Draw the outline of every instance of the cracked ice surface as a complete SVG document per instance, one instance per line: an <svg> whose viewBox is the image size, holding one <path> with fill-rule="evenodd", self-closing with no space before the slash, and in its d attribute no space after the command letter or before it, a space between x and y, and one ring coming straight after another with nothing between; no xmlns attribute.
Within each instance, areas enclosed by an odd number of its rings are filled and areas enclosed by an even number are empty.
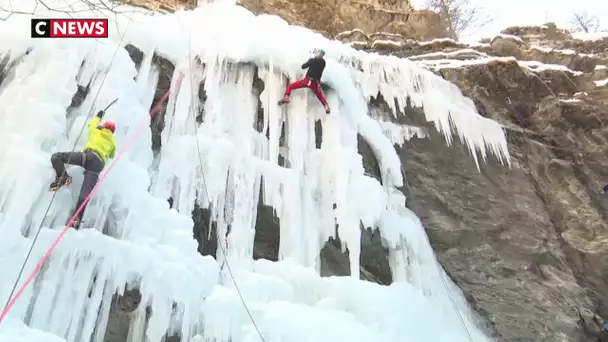
<svg viewBox="0 0 608 342"><path fill-rule="evenodd" d="M121 148L142 122L149 122L149 110L160 74L152 60L153 52L166 57L176 65L161 138L162 149L156 159L151 149L151 130L146 130L111 172L88 206L85 218L86 230L68 232L33 285L28 287L5 322L0 323L0 336L22 332L29 342L46 338L42 330L69 341L103 341L112 295L137 287L143 296L140 307L134 312L129 342L156 341L174 333L192 341L260 341L224 266L228 262L257 325L268 341L468 341L442 282L443 273L436 261L419 219L405 207L405 197L395 188L402 185L401 164L382 125L367 114L367 98L381 92L385 98L395 98L394 114L410 97L451 143L454 130L470 149L477 163L478 152L485 160L487 150L508 163L505 135L499 125L476 114L472 103L455 86L405 60L360 53L303 28L290 26L276 16L257 16L231 3L218 3L175 14L150 16L128 13L111 20L111 40L30 40L28 15L15 15L0 24L0 55L9 55L13 65L0 86L0 127L9 143L0 145L0 268L0 300L4 304L36 228L42 223L43 228L25 273L29 273L68 218L83 176L76 168L67 169L75 179L73 185L58 192L46 219L42 217L52 195L45 190L52 177L50 154L84 142L77 138L87 117L118 97L106 117L118 123L116 138ZM288 77L301 76L300 65L313 47L326 48L329 59L324 81L334 89L327 93L332 112L329 117L309 92L295 92L286 112L276 106ZM360 225L379 228L388 251L394 283L387 287L359 280ZM263 203L274 207L280 220L279 263L252 259L256 212L261 190ZM190 215L195 204L210 209L227 256L204 257L197 253ZM319 277L319 252L329 237L335 236L335 223L341 239L349 250L351 277ZM357 153L357 134L361 134L374 150L382 170L382 182L364 175L361 156ZM485 340L458 290L452 290L475 342ZM262 94L263 134L254 129L258 101L251 82L255 74L266 84ZM82 106L65 113L77 88L90 83L90 90ZM129 42L145 53L138 71L125 50L116 48ZM320 118L323 126L322 147L316 150L314 124ZM202 105L197 98L199 82L203 83L207 99ZM26 13L32 1L23 0L13 6ZM285 147L279 143L282 124L286 125ZM145 325L146 305L153 309L149 324ZM194 114L204 112L203 124L195 123ZM199 55L204 66L190 61L193 55ZM175 198L174 209L169 209L166 197ZM287 167L278 166L279 154L287 161ZM177 85L178 72L186 77ZM79 11L81 17L98 15Z"/></svg>

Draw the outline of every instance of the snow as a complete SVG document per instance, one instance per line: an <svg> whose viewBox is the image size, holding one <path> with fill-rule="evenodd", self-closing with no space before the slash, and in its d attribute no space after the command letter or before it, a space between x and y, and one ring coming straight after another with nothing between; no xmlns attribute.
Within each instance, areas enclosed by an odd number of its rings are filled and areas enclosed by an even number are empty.
<svg viewBox="0 0 608 342"><path fill-rule="evenodd" d="M449 42L449 43L458 44L458 42L449 38L440 38L427 41L418 41L410 40L404 41L404 38L400 35L382 32L375 33L369 36L358 29L354 29L356 30L342 32L336 36L336 39L342 39L356 32L358 32L371 41L371 46L372 49L385 48L392 48L397 49L405 46L410 43L420 46L425 46ZM354 41L347 44L352 47L361 46L368 46L370 43L367 41ZM395 40L383 39L372 39L376 36L381 36L389 38L391 37ZM473 44L476 46L481 46L484 44Z"/></svg>
<svg viewBox="0 0 608 342"><path fill-rule="evenodd" d="M530 49L538 50L540 51L549 53L555 51L553 50L555 49L542 46L535 45L531 45Z"/></svg>
<svg viewBox="0 0 608 342"><path fill-rule="evenodd" d="M347 45L353 48L367 48L369 45L369 43L365 41L355 41L347 43Z"/></svg>
<svg viewBox="0 0 608 342"><path fill-rule="evenodd" d="M536 46L534 45L530 47L532 48L540 51L547 52L557 52L566 55L573 55L578 53L574 50L570 49L557 49L549 48L541 46Z"/></svg>
<svg viewBox="0 0 608 342"><path fill-rule="evenodd" d="M595 54L591 54L579 53L574 50L570 49L556 49L543 46L536 45L532 45L530 48L536 50L548 53L557 53L565 55L578 55L584 57L593 57L597 56Z"/></svg>
<svg viewBox="0 0 608 342"><path fill-rule="evenodd" d="M55 335L38 330L28 328L24 323L18 320L9 319L0 324L0 341L23 342L65 342L66 340Z"/></svg>
<svg viewBox="0 0 608 342"><path fill-rule="evenodd" d="M345 32L340 34L335 38L343 37L356 31L361 33L365 35L370 40L377 36L392 37L399 40L405 39L400 35L390 33L382 32L375 33L369 36L366 35L361 31L357 29L355 30ZM436 45L434 44L449 43L458 44L458 42L450 38L439 38L427 41L422 41L408 40L417 45L421 46ZM406 42L397 41L393 40L386 40L378 39L373 41L372 45L374 47L382 45L387 46L400 47L405 46Z"/></svg>
<svg viewBox="0 0 608 342"><path fill-rule="evenodd" d="M492 44L482 42L483 38L473 37L467 36L459 39L458 42L459 43L466 45L470 47L490 47L491 45Z"/></svg>
<svg viewBox="0 0 608 342"><path fill-rule="evenodd" d="M433 58L438 57L445 57L445 59L449 59L449 57L454 57L465 56L469 58L482 57L488 58L488 55L475 50L466 48L467 49L461 49L449 52L445 52L441 51L430 53L419 55L409 57L410 60L416 60ZM475 57L468 57L473 56Z"/></svg>
<svg viewBox="0 0 608 342"><path fill-rule="evenodd" d="M355 29L341 32L334 37L335 40L339 40L349 36L355 33L360 33L358 34L362 35L368 39L371 40L371 38L364 32L360 29L356 28Z"/></svg>
<svg viewBox="0 0 608 342"><path fill-rule="evenodd" d="M590 33L580 32L576 32L571 34L574 39L586 41L596 41L606 39L608 38L608 32L600 32Z"/></svg>
<svg viewBox="0 0 608 342"><path fill-rule="evenodd" d="M514 35L502 34L496 34L488 38L492 41L497 38L510 39L523 43L523 40L519 37Z"/></svg>
<svg viewBox="0 0 608 342"><path fill-rule="evenodd" d="M603 80L599 81L594 81L595 85L598 87L600 87L608 85L608 79Z"/></svg>
<svg viewBox="0 0 608 342"><path fill-rule="evenodd" d="M388 32L379 31L371 34L370 35L371 38L374 39L374 37L379 36L390 37L398 39L404 39L402 35Z"/></svg>
<svg viewBox="0 0 608 342"><path fill-rule="evenodd" d="M428 45L433 45L439 43L443 43L447 42L455 44L459 44L458 43L456 40L449 38L437 38L429 41L423 41L419 42L419 45L423 46Z"/></svg>
<svg viewBox="0 0 608 342"><path fill-rule="evenodd" d="M449 69L453 69L476 65L482 65L487 64L491 62L518 62L516 58L512 57L482 57L484 58L471 59L467 60L445 59L433 59L417 61L420 66L425 66L430 68L434 70Z"/></svg>
<svg viewBox="0 0 608 342"><path fill-rule="evenodd" d="M563 65L551 64L547 64L536 61L522 61L512 57L482 57L486 54L481 54L473 50L464 49L448 53L439 52L437 53L431 53L423 56L416 56L415 62L422 67L427 67L433 70L450 69L460 68L470 66L486 64L492 62L516 62L522 67L533 72L540 72L548 70L561 71L568 72L576 76L583 74L582 72L572 70ZM461 55L464 53L478 54L479 58L463 60L451 59L424 59L424 57L429 58L429 57L446 56L444 57ZM422 57L419 61L418 57Z"/></svg>
<svg viewBox="0 0 608 342"><path fill-rule="evenodd" d="M608 69L608 66L606 65L596 65L595 69L594 69L595 71L599 70L603 70Z"/></svg>
<svg viewBox="0 0 608 342"><path fill-rule="evenodd" d="M480 42L474 41L469 42L471 43L466 43L468 46L473 47L481 47L490 48L492 44Z"/></svg>
<svg viewBox="0 0 608 342"><path fill-rule="evenodd" d="M266 341L468 341L458 315L462 315L474 341L488 340L475 325L475 317L457 288L447 281L459 311L455 310L443 282L447 277L436 260L420 220L405 205L407 200L397 188L403 185L401 162L393 146L424 131L377 121L368 114L367 99L381 93L396 117L409 99L414 106L424 107L425 115L451 144L454 134L468 147L477 165L491 152L502 162L510 163L504 131L498 123L478 115L472 101L464 97L456 86L406 60L361 52L270 15L255 16L244 8L228 3L200 4L197 10L150 16L141 12L111 17L111 40L30 40L30 15L14 15L0 25L0 56L9 55L14 65L0 86L0 130L7 133L0 149L0 266L0 301L5 303L38 226L42 225L40 236L25 269L26 276L55 239L70 215L83 177L79 168L67 168L75 182L57 193L47 216L43 215L53 195L46 190L53 176L49 159L52 152L83 147L84 137L77 138L88 116L118 98L105 117L118 123L116 138L120 149L142 123L149 123L149 111L161 72L152 62L153 52L170 60L175 66L161 139L162 149L156 156L151 147L152 131L146 130L114 168L87 206L83 229L67 233L35 281L25 290L6 320L0 323L0 341L103 341L113 296L137 288L142 302L132 314L129 342L161 341L166 334L177 334L193 341L256 341L260 340L227 270L228 265L254 319ZM332 89L327 94L333 112L328 117L310 92L296 91L285 111L276 106L287 80L301 75L300 65L313 47L327 50L328 65L323 79ZM387 287L359 280L361 225L379 230L387 253L394 283ZM280 223L279 261L253 260L258 201L273 207ZM191 214L195 204L210 210L226 255L200 256L194 238ZM350 277L321 277L319 252L329 238L336 236L336 222L343 249L348 248ZM356 143L359 134L369 143L380 165L381 180L366 176ZM263 108L262 133L254 129L259 105L252 82L255 73L266 85L259 97ZM123 46L130 42L144 53L142 64L137 70ZM74 92L90 83L90 91L81 107L69 108ZM323 130L321 149L315 147L315 121L321 119ZM33 0L11 4L15 10L32 11ZM207 100L201 104L197 96L199 82L203 82ZM202 124L195 123L193 113L205 113ZM204 66L191 62L192 56L199 56ZM287 166L278 166L279 155L287 161ZM83 11L80 18L100 15ZM171 196L175 201L172 209L165 200ZM178 74L184 73L184 82L177 84ZM280 137L283 123L286 131L284 141ZM154 313L147 321L146 306ZM41 12L38 16L62 16Z"/></svg>
<svg viewBox="0 0 608 342"><path fill-rule="evenodd" d="M582 73L584 72L574 71L565 66L561 65L553 64L546 64L541 62L535 61L518 61L519 65L534 72L540 72L548 70L561 71L567 72L572 74L576 76L584 74Z"/></svg>
<svg viewBox="0 0 608 342"><path fill-rule="evenodd" d="M403 46L403 43L389 40L374 40L371 47L374 49L381 47L387 47L398 48Z"/></svg>

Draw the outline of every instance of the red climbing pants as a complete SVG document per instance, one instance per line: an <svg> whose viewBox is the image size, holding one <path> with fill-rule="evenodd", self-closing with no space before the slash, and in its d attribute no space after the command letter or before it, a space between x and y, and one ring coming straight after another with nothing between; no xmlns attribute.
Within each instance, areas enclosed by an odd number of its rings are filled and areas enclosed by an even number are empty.
<svg viewBox="0 0 608 342"><path fill-rule="evenodd" d="M312 90L322 104L325 106L327 105L327 101L324 96L322 92L320 84L316 81L312 80L308 78L305 78L289 84L285 92L285 95L290 96L291 92L296 89L304 88L306 87L312 89Z"/></svg>

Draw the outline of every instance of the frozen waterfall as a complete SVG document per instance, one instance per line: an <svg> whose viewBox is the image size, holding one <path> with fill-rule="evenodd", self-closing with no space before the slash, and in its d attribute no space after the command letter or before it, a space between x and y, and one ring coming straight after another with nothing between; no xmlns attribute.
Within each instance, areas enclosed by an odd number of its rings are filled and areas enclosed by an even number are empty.
<svg viewBox="0 0 608 342"><path fill-rule="evenodd" d="M277 16L256 15L229 2L200 5L196 10L164 15L134 12L127 6L117 7L118 14L78 11L71 15L110 17L110 40L29 39L31 14L15 14L0 23L0 129L4 138L0 150L0 304L5 304L38 226L43 227L20 282L29 274L69 218L83 177L78 168L67 168L75 183L59 191L47 216L43 214L53 194L46 189L53 177L50 154L84 144L84 136L76 141L88 114L119 98L106 115L117 124L116 138L120 149L142 122L150 122L149 111L163 72L152 56L162 56L175 66L160 142L161 151L152 151L152 130L147 129L114 168L88 206L81 231L69 230L34 282L25 291L0 328L0 341L47 342L103 342L114 296L138 289L142 299L130 317L129 342L162 341L170 336L180 336L182 341L261 341L235 287L236 283L265 342L330 341L470 341L490 340L476 326L475 319L458 289L447 280L460 311L455 310L421 222L405 205L405 197L398 189L403 183L399 158L379 122L368 115L367 100L381 92L395 114L410 99L413 105L424 107L426 118L451 142L454 134L468 147L477 164L491 153L502 162L510 163L505 136L499 124L478 115L472 102L453 85L405 60L360 52L301 27L291 26ZM300 67L312 48L322 47L329 53L324 80L332 89L327 93L332 112L329 116L309 91L296 91L286 109L276 105L289 79L302 76ZM361 226L378 228L386 249L394 282L388 287L359 279ZM265 205L273 207L280 222L279 262L252 258L259 196ZM349 253L351 277L320 277L320 252L326 241L337 233ZM200 255L194 238L192 213L196 206L210 210L221 246L215 257ZM365 174L357 146L358 133L372 147L381 169L381 182ZM64 16L63 12L48 12L32 0L0 1L2 8L49 17ZM137 67L124 46L129 43L144 53ZM89 88L81 105L72 107L74 93ZM322 121L322 145L316 148L315 121ZM44 3L54 8L66 7L65 2L48 0ZM265 84L259 95L252 81L258 78ZM199 83L204 85L205 100L199 99ZM180 73L185 76L180 85L176 81ZM173 197L173 209L166 201Z"/></svg>

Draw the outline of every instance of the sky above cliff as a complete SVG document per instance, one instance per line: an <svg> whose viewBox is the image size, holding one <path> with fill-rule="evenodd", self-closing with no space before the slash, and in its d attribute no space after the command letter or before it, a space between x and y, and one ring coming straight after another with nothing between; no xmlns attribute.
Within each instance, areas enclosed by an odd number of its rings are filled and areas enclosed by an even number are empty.
<svg viewBox="0 0 608 342"><path fill-rule="evenodd" d="M591 14L597 15L600 19L605 18L601 23L602 30L608 30L608 1L604 0L577 0L576 2L561 0L510 0L506 1L488 0L468 0L473 4L483 9L486 14L493 18L493 21L482 28L469 33L468 35L476 38L491 35L497 33L510 26L523 25L538 25L548 22L554 22L561 28L571 29L570 22L574 9L581 10L585 10ZM410 0L416 9L423 9L427 0Z"/></svg>

